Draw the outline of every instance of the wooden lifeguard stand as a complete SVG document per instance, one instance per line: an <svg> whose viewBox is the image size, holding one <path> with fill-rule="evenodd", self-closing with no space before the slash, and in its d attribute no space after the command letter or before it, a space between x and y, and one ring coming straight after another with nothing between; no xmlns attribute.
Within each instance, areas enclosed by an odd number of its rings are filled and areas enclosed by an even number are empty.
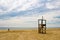
<svg viewBox="0 0 60 40"><path fill-rule="evenodd" d="M38 19L38 33L46 34L46 20L44 18L43 20L43 15L42 18L42 19Z"/></svg>

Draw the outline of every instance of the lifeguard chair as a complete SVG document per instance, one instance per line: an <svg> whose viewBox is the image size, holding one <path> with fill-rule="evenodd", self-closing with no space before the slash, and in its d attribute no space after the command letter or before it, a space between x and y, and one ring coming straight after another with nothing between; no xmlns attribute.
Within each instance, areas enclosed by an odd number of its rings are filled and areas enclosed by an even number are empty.
<svg viewBox="0 0 60 40"><path fill-rule="evenodd" d="M43 20L43 15L42 18L42 19L38 19L38 33L46 34L46 20L44 18Z"/></svg>

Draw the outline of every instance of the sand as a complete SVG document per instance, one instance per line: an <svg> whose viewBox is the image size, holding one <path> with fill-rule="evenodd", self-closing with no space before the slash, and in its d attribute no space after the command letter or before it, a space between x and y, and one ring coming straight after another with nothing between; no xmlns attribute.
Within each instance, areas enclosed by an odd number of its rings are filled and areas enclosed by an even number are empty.
<svg viewBox="0 0 60 40"><path fill-rule="evenodd" d="M47 29L47 33L45 34L39 34L37 30L9 30L11 31L4 30L0 30L0 40L60 40L60 28L51 28L53 29L49 28L51 29Z"/></svg>

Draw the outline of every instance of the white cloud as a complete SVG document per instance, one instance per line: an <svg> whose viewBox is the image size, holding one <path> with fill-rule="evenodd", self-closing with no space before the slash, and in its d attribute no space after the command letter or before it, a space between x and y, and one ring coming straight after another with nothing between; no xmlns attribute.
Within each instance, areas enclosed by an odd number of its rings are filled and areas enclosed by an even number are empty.
<svg viewBox="0 0 60 40"><path fill-rule="evenodd" d="M6 8L8 10L4 10L7 12L14 11L24 11L29 9L33 7L34 8L39 7L44 4L39 4L39 2L38 4L39 0L0 0L0 6L2 6ZM0 11L2 10L4 12L1 8Z"/></svg>
<svg viewBox="0 0 60 40"><path fill-rule="evenodd" d="M60 0L53 0L55 1L47 2L46 4L46 8L51 9L53 9L60 8Z"/></svg>
<svg viewBox="0 0 60 40"><path fill-rule="evenodd" d="M52 4L48 3L46 3L46 7L49 9L51 9L55 8Z"/></svg>
<svg viewBox="0 0 60 40"><path fill-rule="evenodd" d="M24 2L25 4L26 0L0 0L0 5L2 5L8 9L7 12L11 11L17 7L23 5Z"/></svg>

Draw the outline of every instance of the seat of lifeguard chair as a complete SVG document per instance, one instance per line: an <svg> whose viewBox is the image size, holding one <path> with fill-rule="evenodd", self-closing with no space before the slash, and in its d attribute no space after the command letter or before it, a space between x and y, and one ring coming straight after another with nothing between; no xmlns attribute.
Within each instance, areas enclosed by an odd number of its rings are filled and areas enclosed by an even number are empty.
<svg viewBox="0 0 60 40"><path fill-rule="evenodd" d="M41 24L41 26L46 26L46 24Z"/></svg>

